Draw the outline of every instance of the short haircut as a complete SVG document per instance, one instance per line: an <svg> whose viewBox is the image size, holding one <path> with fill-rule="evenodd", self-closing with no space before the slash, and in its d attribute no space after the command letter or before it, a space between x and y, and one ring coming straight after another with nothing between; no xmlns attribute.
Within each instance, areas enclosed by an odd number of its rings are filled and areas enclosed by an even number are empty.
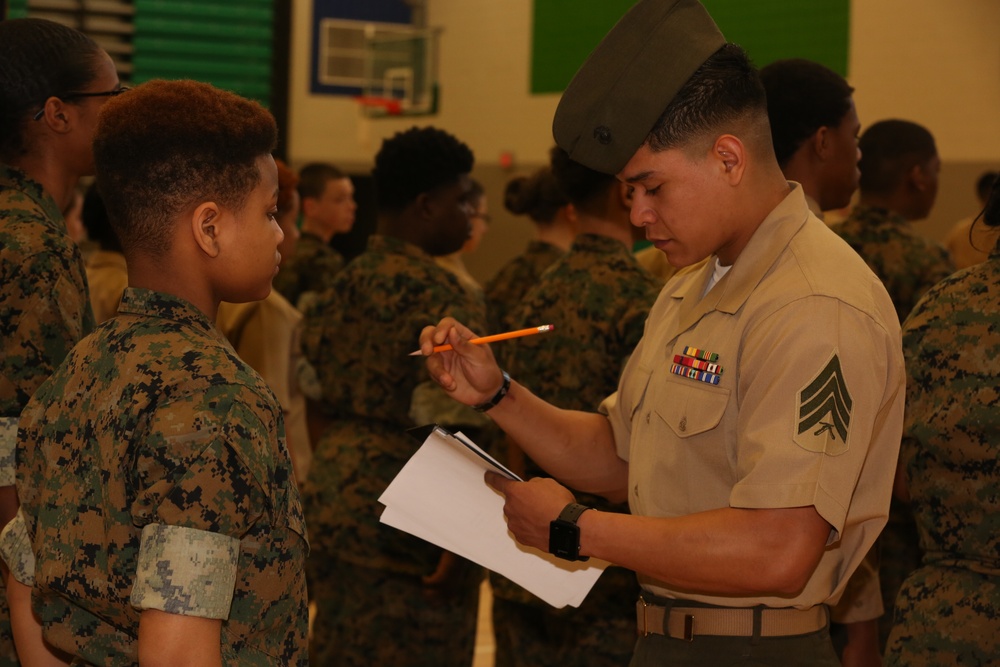
<svg viewBox="0 0 1000 667"><path fill-rule="evenodd" d="M1000 178L996 178L993 182L989 191L985 207L981 215L984 224L990 227L1000 227Z"/></svg>
<svg viewBox="0 0 1000 667"><path fill-rule="evenodd" d="M24 154L28 148L24 145L23 126L38 109L42 108L48 98L82 91L95 80L97 67L101 59L102 49L90 38L76 30L52 21L31 18L0 21L0 132L0 160L6 161Z"/></svg>
<svg viewBox="0 0 1000 667"><path fill-rule="evenodd" d="M743 49L736 44L725 44L702 64L672 99L648 135L646 142L652 150L659 151L688 146L694 141L716 131L735 129L726 127L747 120L766 121L766 95L758 72Z"/></svg>
<svg viewBox="0 0 1000 667"><path fill-rule="evenodd" d="M88 239L98 244L101 249L108 251L121 252L122 248L117 236L110 222L106 207L96 184L92 184L85 194L81 211L81 221L86 230Z"/></svg>
<svg viewBox="0 0 1000 667"><path fill-rule="evenodd" d="M346 174L331 163L308 163L300 169L297 188L301 198L321 198L329 181L347 178Z"/></svg>
<svg viewBox="0 0 1000 667"><path fill-rule="evenodd" d="M997 171L990 170L981 174L976 183L976 192L981 202L982 201L986 201L989 196L994 184L1000 175Z"/></svg>
<svg viewBox="0 0 1000 667"><path fill-rule="evenodd" d="M447 132L433 127L414 127L385 140L375 158L375 166L373 173L379 211L400 212L420 195L458 181L460 177L471 172L475 158L469 147Z"/></svg>
<svg viewBox="0 0 1000 667"><path fill-rule="evenodd" d="M532 221L541 226L553 223L560 209L568 204L568 199L559 187L550 167L543 167L529 176L515 177L508 182L505 191L504 206L514 215L527 215Z"/></svg>
<svg viewBox="0 0 1000 667"><path fill-rule="evenodd" d="M558 186L570 203L580 211L593 215L601 215L605 213L606 194L609 187L618 184L617 178L613 175L600 172L585 166L571 159L567 151L557 146L550 150L550 159L552 172Z"/></svg>
<svg viewBox="0 0 1000 667"><path fill-rule="evenodd" d="M760 76L766 92L768 114L773 144L779 165L784 167L802 144L822 127L838 128L850 109L853 89L842 76L821 64L803 59L788 59L774 62L760 69Z"/></svg>
<svg viewBox="0 0 1000 667"><path fill-rule="evenodd" d="M859 188L861 192L875 194L888 194L894 191L902 182L906 173L916 165L923 163L938 155L933 135L924 127L916 123L903 120L891 119L877 122L866 129L859 139L858 147L861 151Z"/></svg>
<svg viewBox="0 0 1000 667"><path fill-rule="evenodd" d="M240 211L261 177L256 160L269 154L276 144L277 130L273 116L260 104L201 82L153 80L108 101L101 111L94 140L97 181L115 229L127 255L134 249L158 256L168 250L176 216L210 199L233 211Z"/></svg>
<svg viewBox="0 0 1000 667"><path fill-rule="evenodd" d="M293 196L299 181L298 176L281 160L275 157L275 164L277 169L278 181L278 193L276 206L279 214L283 214L290 210L293 202Z"/></svg>

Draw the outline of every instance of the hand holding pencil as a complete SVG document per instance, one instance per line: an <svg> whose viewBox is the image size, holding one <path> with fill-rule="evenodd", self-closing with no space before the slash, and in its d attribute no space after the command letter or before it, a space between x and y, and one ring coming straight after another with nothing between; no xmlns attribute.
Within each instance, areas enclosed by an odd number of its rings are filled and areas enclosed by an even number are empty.
<svg viewBox="0 0 1000 667"><path fill-rule="evenodd" d="M481 345L520 337L549 332L554 330L554 325L548 324L535 327L481 337L473 338L468 341L471 344ZM452 345L446 344L433 347L433 353L443 352L453 349ZM422 356L423 354L420 349L410 353L409 356Z"/></svg>

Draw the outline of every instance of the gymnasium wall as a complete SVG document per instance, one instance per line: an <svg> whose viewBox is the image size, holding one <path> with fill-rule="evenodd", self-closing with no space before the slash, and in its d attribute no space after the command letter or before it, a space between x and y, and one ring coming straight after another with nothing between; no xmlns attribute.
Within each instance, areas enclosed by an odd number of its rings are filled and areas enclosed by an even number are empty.
<svg viewBox="0 0 1000 667"><path fill-rule="evenodd" d="M439 76L441 91L439 112L431 117L373 119L364 117L350 98L309 93L313 4L307 0L294 3L290 90L289 158L294 166L312 160L329 160L355 172L367 172L383 138L415 124L433 124L450 131L470 145L478 158L474 176L483 182L489 195L494 223L480 250L468 262L471 272L487 279L506 259L520 251L530 233L530 225L504 212L501 201L504 183L514 174L526 173L545 161L552 142L550 128L559 94L531 94L533 0L426 0L427 25L442 27ZM951 223L975 210L974 180L983 169L1000 167L1000 42L995 29L1000 23L1000 2L978 0L850 0L846 77L856 89L855 97L863 125L894 116L923 123L935 134L943 164L938 202L929 219L916 225L918 230L935 240L943 237ZM607 0L573 0L583 10L587 4ZM510 168L500 166L504 154L513 158Z"/></svg>

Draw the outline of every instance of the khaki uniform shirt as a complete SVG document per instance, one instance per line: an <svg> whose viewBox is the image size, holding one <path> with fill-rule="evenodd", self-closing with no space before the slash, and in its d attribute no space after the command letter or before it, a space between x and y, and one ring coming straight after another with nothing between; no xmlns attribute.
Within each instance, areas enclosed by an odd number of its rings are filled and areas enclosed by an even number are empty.
<svg viewBox="0 0 1000 667"><path fill-rule="evenodd" d="M118 252L101 250L96 250L88 256L86 263L86 272L90 290L90 298L96 321L99 324L116 315L124 291L128 284L127 266L124 255Z"/></svg>
<svg viewBox="0 0 1000 667"><path fill-rule="evenodd" d="M879 576L879 562L878 547L873 547L868 553L850 579L840 600L831 610L831 621L844 624L873 620L881 617L885 612L881 592ZM825 217L817 201L806 194L805 198L808 208L816 217L825 222Z"/></svg>
<svg viewBox="0 0 1000 667"><path fill-rule="evenodd" d="M258 372L276 396L284 414L288 447L298 482L304 483L312 455L306 419L306 400L299 385L298 374L304 359L301 342L303 315L274 289L265 300L236 304L223 302L219 308L216 326L229 341L242 359Z"/></svg>
<svg viewBox="0 0 1000 667"><path fill-rule="evenodd" d="M898 323L884 287L858 257L809 211L798 185L762 223L727 274L701 299L713 267L708 261L681 273L664 289L650 313L644 337L629 361L617 391L601 406L611 422L620 456L629 462L629 502L634 515L674 517L721 508L786 508L812 506L832 526L828 546L806 587L798 595L731 597L676 590L648 577L639 577L645 588L666 597L691 599L726 606L806 607L835 602L886 521L903 418L903 370Z"/></svg>

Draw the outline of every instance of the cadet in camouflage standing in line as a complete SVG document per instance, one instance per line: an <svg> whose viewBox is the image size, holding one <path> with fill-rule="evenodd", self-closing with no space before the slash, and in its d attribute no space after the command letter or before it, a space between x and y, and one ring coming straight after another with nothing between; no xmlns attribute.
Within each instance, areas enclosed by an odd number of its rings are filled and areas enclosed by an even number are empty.
<svg viewBox="0 0 1000 667"><path fill-rule="evenodd" d="M935 284L952 273L955 267L943 248L913 232L908 222L926 218L936 199L940 162L933 137L930 132L918 124L901 120L883 120L868 127L859 139L860 159L859 203L845 221L830 227L861 256L885 285L901 323L905 320L920 297ZM891 626L893 604L903 580L920 563L920 551L913 516L905 503L893 497L888 522L879 539L879 578L885 612L879 619L879 644L884 647Z"/></svg>
<svg viewBox="0 0 1000 667"><path fill-rule="evenodd" d="M33 585L32 597L48 643L84 664L239 665L243 666L306 665L308 614L304 570L307 545L300 502L287 449L280 405L259 375L244 363L212 324L220 301L239 302L267 297L277 268L281 232L275 220L277 175L271 154L278 134L274 118L260 105L202 83L151 81L106 104L93 137L98 183L127 259L129 280L118 314L82 340L25 407L18 434L17 487L22 509L0 538L5 558L20 589ZM31 611L27 601L12 608L19 649Z"/></svg>
<svg viewBox="0 0 1000 667"><path fill-rule="evenodd" d="M14 486L14 452L18 419L26 402L80 339L94 327L83 262L78 248L69 237L61 211L71 200L79 177L94 173L91 140L98 110L105 101L120 90L117 74L109 56L92 40L76 30L42 19L0 21L0 150L0 395L0 527L10 521L18 509ZM10 630L6 596L0 593L0 665L18 665Z"/></svg>
<svg viewBox="0 0 1000 667"><path fill-rule="evenodd" d="M292 304L302 310L321 292L330 286L336 274L344 265L343 257L328 244L335 234L349 232L353 226L357 207L353 197L354 187L349 177L334 166L324 163L312 163L303 167L299 174L298 189L303 220L301 234L292 256L286 259L274 283L275 288ZM304 294L305 300L299 303Z"/></svg>
<svg viewBox="0 0 1000 667"><path fill-rule="evenodd" d="M928 217L936 198L940 163L933 137L930 132L918 124L902 120L883 120L868 127L859 139L860 158L859 202L846 220L831 227L868 263L885 285L902 323L919 299L929 288L953 272L954 266L943 247L927 240L912 231L908 223Z"/></svg>
<svg viewBox="0 0 1000 667"><path fill-rule="evenodd" d="M315 665L330 666L427 665L466 667L472 661L479 587L483 571L431 544L380 523L378 497L421 443L404 431L416 424L408 417L413 389L427 377L421 357L410 357L419 329L445 314L462 314L481 332L486 318L482 308L451 273L437 265L432 258L457 251L468 237L472 210L470 178L474 158L468 147L444 131L430 127L409 129L385 141L376 157L374 173L379 213L377 233L369 239L366 251L348 264L307 314L304 348L322 386L322 404L331 422L318 443L303 495L312 540L308 568L311 594L317 608L310 654Z"/></svg>
<svg viewBox="0 0 1000 667"><path fill-rule="evenodd" d="M498 350L504 366L546 401L563 409L595 411L605 397L616 389L622 368L642 336L647 315L663 284L639 265L631 250L635 228L630 222L631 187L617 181L613 175L600 173L570 160L565 150L557 147L551 151L552 172L578 214L579 232L568 253L551 266L509 316L512 329L552 323L555 332L518 341ZM494 576L494 626L497 637L497 666L572 665L582 667L627 664L635 643L635 605L640 590L634 572L613 566L606 570L579 609L555 610L506 579ZM578 502L607 511L628 513L627 503L611 503L595 495L576 492ZM526 459L522 477L548 476L536 464Z"/></svg>
<svg viewBox="0 0 1000 667"><path fill-rule="evenodd" d="M516 177L507 183L504 202L505 208L516 215L528 215L535 227L535 238L531 240L523 253L513 258L497 271L484 287L492 331L507 330L506 313L520 303L525 293L534 286L542 273L568 250L576 233L576 212L557 185L549 166L545 166L530 176Z"/></svg>
<svg viewBox="0 0 1000 667"><path fill-rule="evenodd" d="M924 556L922 565L905 580L897 598L895 616L884 664L890 667L950 667L954 665L995 665L1000 654L1000 558L1000 425L997 408L1000 394L1000 244L986 262L958 272L932 288L918 304L902 329L908 381L905 430L900 456L906 487L916 520ZM1000 229L1000 188L994 187L982 219L989 229Z"/></svg>

